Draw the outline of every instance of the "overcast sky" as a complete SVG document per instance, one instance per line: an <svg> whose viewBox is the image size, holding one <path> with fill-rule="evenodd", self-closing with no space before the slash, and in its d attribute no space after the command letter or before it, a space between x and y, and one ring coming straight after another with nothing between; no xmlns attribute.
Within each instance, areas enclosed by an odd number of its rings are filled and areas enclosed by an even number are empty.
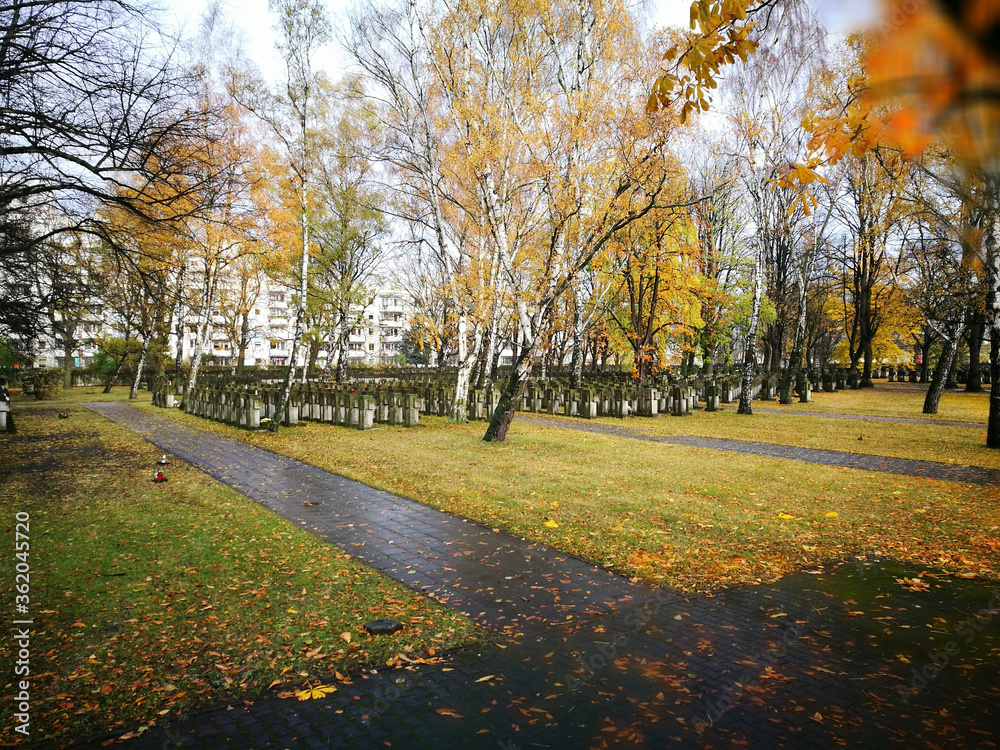
<svg viewBox="0 0 1000 750"><path fill-rule="evenodd" d="M273 26L274 18L268 11L267 0L223 0L223 6L227 17L245 36L245 48L269 78L277 77L283 68L274 47ZM835 31L841 31L860 22L871 22L878 5L870 0L810 0L826 26ZM205 0L158 0L176 29L184 28L189 35L196 31L206 4ZM691 0L649 0L653 26L689 26ZM332 79L337 79L343 76L345 62L336 45L330 45L316 60ZM357 6L359 0L328 0L332 20L335 26L343 22L345 10Z"/></svg>
<svg viewBox="0 0 1000 750"><path fill-rule="evenodd" d="M272 29L274 18L268 11L267 0L224 0L223 7L229 20L244 33L247 52L270 78L283 68L275 51ZM195 33L206 5L205 0L160 0L176 28L185 27L188 35ZM658 26L675 25L688 26L691 0L653 0L651 6L654 10L653 24ZM335 45L331 45L317 61L332 79L338 79L342 74L345 62ZM328 0L332 20L335 25L343 22L343 12L357 4L353 1L348 3L335 0Z"/></svg>

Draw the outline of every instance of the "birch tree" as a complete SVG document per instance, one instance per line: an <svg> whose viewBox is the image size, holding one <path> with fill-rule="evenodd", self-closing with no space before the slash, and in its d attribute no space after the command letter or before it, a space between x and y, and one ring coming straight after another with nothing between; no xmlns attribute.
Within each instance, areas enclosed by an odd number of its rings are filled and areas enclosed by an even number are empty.
<svg viewBox="0 0 1000 750"><path fill-rule="evenodd" d="M621 3L583 3L545 6L525 29L539 29L546 47L533 89L544 96L546 117L538 117L539 106L529 109L520 129L527 134L531 125L531 168L535 170L541 216L534 242L515 247L500 241L497 248L502 279L509 288L520 338L511 372L483 440L504 442L553 306L615 234L662 204L664 188L677 169L666 143L675 118L669 111L656 118L644 117L629 94L646 73L637 61L644 53L627 8ZM491 201L496 188L487 174L485 194L488 223L501 241L505 233L503 218Z"/></svg>
<svg viewBox="0 0 1000 750"><path fill-rule="evenodd" d="M458 369L450 421L467 422L467 400L471 371L480 353L485 325L478 312L489 287L489 274L481 273L478 211L461 189L465 174L456 183L447 172L448 153L458 135L450 130L454 124L459 93L471 76L471 35L459 29L460 39L469 41L464 59L455 58L453 67L447 63L455 48L436 36L440 19L413 0L403 0L398 8L383 10L372 9L353 18L348 49L365 73L371 95L384 109L385 149L382 155L392 170L408 222L416 242L411 246L419 257L428 256L437 267L453 315ZM455 23L439 27L442 38L455 30ZM462 15L451 14L457 24ZM450 93L441 89L450 85Z"/></svg>
<svg viewBox="0 0 1000 750"><path fill-rule="evenodd" d="M323 132L317 135L316 160L315 242L317 253L314 273L310 283L311 303L328 308L328 327L320 333L327 342L327 358L323 371L325 378L335 371L336 382L346 381L350 332L360 323L363 308L373 297L371 286L387 254L385 250L390 228L383 210L391 202L387 191L379 187L374 158L381 135L376 114L362 104L364 93L358 80L352 78L323 96Z"/></svg>
<svg viewBox="0 0 1000 750"><path fill-rule="evenodd" d="M318 75L314 68L314 58L317 51L332 39L331 28L325 5L317 0L269 0L269 10L277 16L277 48L285 62L285 78L277 91L269 91L260 80L234 79L230 89L241 104L263 121L282 146L289 174L287 179L297 207L298 295L289 362L274 419L269 423L269 431L276 432L286 413L306 325L310 252L310 194L313 178L311 154L312 144L311 124L315 116Z"/></svg>

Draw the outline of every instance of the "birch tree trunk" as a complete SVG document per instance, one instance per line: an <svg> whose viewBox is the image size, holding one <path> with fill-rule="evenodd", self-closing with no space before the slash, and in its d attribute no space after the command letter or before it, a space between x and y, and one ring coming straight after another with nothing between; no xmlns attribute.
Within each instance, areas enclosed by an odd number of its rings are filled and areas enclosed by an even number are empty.
<svg viewBox="0 0 1000 750"><path fill-rule="evenodd" d="M476 380L476 388L484 390L489 386L491 379L491 368L493 356L498 334L495 325L486 330L484 337L484 345L482 355L474 360L474 366L479 364Z"/></svg>
<svg viewBox="0 0 1000 750"><path fill-rule="evenodd" d="M202 321L200 321L196 347L192 353L185 395L186 401L186 395L196 384L200 369L202 357L202 353L205 349L212 331L211 318L211 308L210 306Z"/></svg>
<svg viewBox="0 0 1000 750"><path fill-rule="evenodd" d="M467 335L468 327L468 315L464 312L459 312L457 324L458 334L458 370L451 412L447 421L455 423L465 423L469 421L467 404L472 370L480 354L483 338L483 330L481 324L477 323L474 327L472 348L469 347Z"/></svg>
<svg viewBox="0 0 1000 750"><path fill-rule="evenodd" d="M981 313L975 313L969 326L968 340L969 352L969 366L966 383L965 392L983 393L982 380L982 369L980 352L984 338L985 326L985 316Z"/></svg>
<svg viewBox="0 0 1000 750"><path fill-rule="evenodd" d="M215 304L215 297L218 273L217 267L211 274L206 266L205 274L206 278L206 283L203 308L204 316L200 323L196 348L192 355L185 395L182 401L182 409L188 393L196 384L201 364L201 355L206 348L213 328L212 323L212 315Z"/></svg>
<svg viewBox="0 0 1000 750"><path fill-rule="evenodd" d="M307 200L308 196L307 185L304 178L300 196L301 254L299 302L297 307L289 363L275 417L268 425L269 432L275 433L286 414L292 388L295 381L295 371L306 315L309 257L309 221L307 211ZM301 124L303 137L305 137L305 123L304 117ZM304 365L304 377L308 368Z"/></svg>
<svg viewBox="0 0 1000 750"><path fill-rule="evenodd" d="M990 338L990 403L987 433L987 447L1000 449L1000 247L998 247L997 222L1000 211L1000 174L989 174L987 181L993 211L987 223L984 240L986 260L987 301L986 306L986 325Z"/></svg>
<svg viewBox="0 0 1000 750"><path fill-rule="evenodd" d="M66 328L63 341L63 388L67 390L72 388L73 353L72 352L74 341L70 332L69 323L64 321Z"/></svg>
<svg viewBox="0 0 1000 750"><path fill-rule="evenodd" d="M573 294L573 334L571 367L572 371L571 382L573 388L580 388L582 384L582 377L585 351L583 310L578 295Z"/></svg>
<svg viewBox="0 0 1000 750"><path fill-rule="evenodd" d="M944 336L944 344L940 358L934 370L931 383L925 398L923 409L923 414L937 414L940 397L943 393L948 375L950 371L963 333L962 326L959 326L957 330L946 332Z"/></svg>
<svg viewBox="0 0 1000 750"><path fill-rule="evenodd" d="M756 362L755 347L761 302L762 288L762 278L761 259L759 249L755 254L754 260L753 283L753 297L751 314L745 346L739 407L737 414L752 415L752 391Z"/></svg>
<svg viewBox="0 0 1000 750"><path fill-rule="evenodd" d="M238 372L241 376L245 370L245 366L246 352L250 339L249 312L244 314L242 323L238 354Z"/></svg>
<svg viewBox="0 0 1000 750"><path fill-rule="evenodd" d="M799 291L798 298L798 312L789 362L781 381L780 390L780 404L791 404L793 387L797 380L801 367L806 328L807 296L806 280L809 273L808 265L806 269L798 269L798 275L797 282Z"/></svg>
<svg viewBox="0 0 1000 750"><path fill-rule="evenodd" d="M138 363L129 394L129 400L136 400L143 370L146 360L150 344L150 337L146 335L143 339Z"/></svg>
<svg viewBox="0 0 1000 750"><path fill-rule="evenodd" d="M803 262L803 267L796 267L798 291L798 314L789 364L781 383L780 404L790 404L792 400L792 387L797 381L801 368L803 350L805 342L807 309L807 285L811 272L812 263L818 252L821 241L834 210L836 189L833 194L823 222ZM837 183L837 190L843 178L842 174Z"/></svg>
<svg viewBox="0 0 1000 750"><path fill-rule="evenodd" d="M178 274L176 307L175 312L175 325L174 330L176 342L176 353L174 371L174 380L179 383L183 377L184 333L184 319L185 315L184 304L184 282L186 266L182 261Z"/></svg>
<svg viewBox="0 0 1000 750"><path fill-rule="evenodd" d="M347 378L347 368L349 343L352 327L348 325L349 311L341 309L339 313L339 325L336 336L336 352L335 379L338 384L346 382ZM328 380L333 372L333 352L327 359L323 374L323 378ZM331 331L330 338L334 338L334 331Z"/></svg>
<svg viewBox="0 0 1000 750"><path fill-rule="evenodd" d="M524 297L518 296L515 300L516 316L522 340L509 377L501 393L483 440L489 442L504 442L531 372L535 351L541 338L540 332L551 311L551 306L537 311L530 317ZM501 259L511 278L509 256L502 254ZM550 298L555 297L551 293L552 284L550 281Z"/></svg>
<svg viewBox="0 0 1000 750"><path fill-rule="evenodd" d="M498 402L483 440L489 442L505 442L513 417L524 391L531 372L533 352L531 348L521 346L507 383L501 393Z"/></svg>
<svg viewBox="0 0 1000 750"><path fill-rule="evenodd" d="M349 341L350 332L348 331L342 334L340 339L338 356L336 368L336 382L342 384L348 381Z"/></svg>
<svg viewBox="0 0 1000 750"><path fill-rule="evenodd" d="M206 346L211 330L210 315L203 320L199 322L195 348L192 352L190 365L187 380L187 384L184 401L186 401L187 394L196 384L201 365L202 353Z"/></svg>

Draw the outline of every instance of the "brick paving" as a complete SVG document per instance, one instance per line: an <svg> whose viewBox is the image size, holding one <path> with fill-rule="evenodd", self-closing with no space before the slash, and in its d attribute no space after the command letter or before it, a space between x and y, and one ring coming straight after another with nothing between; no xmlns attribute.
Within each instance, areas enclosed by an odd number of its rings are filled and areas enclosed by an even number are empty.
<svg viewBox="0 0 1000 750"><path fill-rule="evenodd" d="M674 592L640 586L570 556L483 527L259 449L121 404L92 404L92 408L252 497L257 501L389 573L504 631L500 641L448 654L446 664L359 674L326 699L303 702L264 697L247 706L219 707L154 728L123 744L130 748L432 747L436 748L741 747L990 747L996 742L994 714L1000 695L1000 598L979 582L934 577L929 592L903 591L894 579L909 572L891 563L838 564L792 575L773 585L735 588L714 596L687 599ZM99 747L106 738L93 738L79 746Z"/></svg>
<svg viewBox="0 0 1000 750"><path fill-rule="evenodd" d="M878 456L740 440L695 436L660 436L634 428L562 418L517 414L517 421L542 426L596 433L634 439L793 460L836 467L897 474L944 481L985 486L1000 486L1000 471L978 467L956 466L939 462Z"/></svg>
<svg viewBox="0 0 1000 750"><path fill-rule="evenodd" d="M636 605L653 593L651 589L630 584L626 578L544 545L535 544L283 456L214 433L202 431L122 403L107 402L86 405L175 456L199 468L289 520L408 585L445 602L480 623L495 628L515 627L523 629L537 623L566 620L568 616L598 614L627 605Z"/></svg>

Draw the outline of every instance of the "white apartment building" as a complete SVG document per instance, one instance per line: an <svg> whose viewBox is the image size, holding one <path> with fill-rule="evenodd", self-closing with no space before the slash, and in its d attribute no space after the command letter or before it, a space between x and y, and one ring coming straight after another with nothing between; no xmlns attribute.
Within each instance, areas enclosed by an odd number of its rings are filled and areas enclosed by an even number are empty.
<svg viewBox="0 0 1000 750"><path fill-rule="evenodd" d="M391 364L401 349L403 334L411 314L406 295L396 290L384 289L375 293L367 306L355 310L356 325L349 338L348 361L357 364ZM248 329L250 336L245 356L245 365L287 365L291 354L295 312L292 289L272 283L262 290L250 312ZM226 330L221 313L213 316L214 323L209 345L204 352L210 365L231 366L233 357L239 357L238 346ZM188 360L194 355L198 346L198 321L192 317L185 324L182 356ZM308 348L302 346L296 364L301 367L308 355ZM324 364L329 352L325 346L320 349L318 364ZM170 335L170 350L175 352L176 338Z"/></svg>
<svg viewBox="0 0 1000 750"><path fill-rule="evenodd" d="M403 335L411 315L411 307L405 294L396 290L384 289L375 293L367 306L355 310L356 325L349 339L348 362L356 364L391 364L401 350ZM250 336L245 358L245 365L287 365L291 353L295 311L292 291L286 287L272 284L264 287L251 308L248 328ZM76 345L73 351L74 366L81 367L91 363L98 350L97 340L99 336L121 336L121 329L101 304L95 304L75 330ZM207 364L227 366L239 355L237 342L230 337L221 312L217 309L213 317L213 324L208 345L204 352ZM47 367L62 366L64 355L60 344L48 336L43 336L37 343L35 360L37 365ZM198 350L199 321L195 315L185 317L181 357L189 360ZM176 353L176 334L171 332L168 343L168 353ZM297 366L301 366L308 355L308 347L301 347ZM320 350L318 364L325 363L328 351L325 347Z"/></svg>

